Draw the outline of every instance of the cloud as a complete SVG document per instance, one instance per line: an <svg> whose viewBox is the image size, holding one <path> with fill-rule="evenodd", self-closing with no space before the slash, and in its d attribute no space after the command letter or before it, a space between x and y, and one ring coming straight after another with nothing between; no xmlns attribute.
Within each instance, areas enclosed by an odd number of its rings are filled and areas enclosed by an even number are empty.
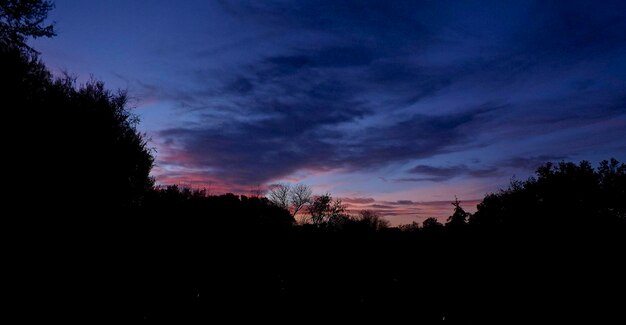
<svg viewBox="0 0 626 325"><path fill-rule="evenodd" d="M447 219L453 212L452 200L447 201L419 201L403 200L390 202L386 201L373 200L366 204L356 204L342 200L347 207L348 213L356 214L362 210L368 210L373 211L390 220L393 226L410 223L414 221L420 222L429 217L435 217L441 222L445 223ZM477 199L470 199L468 200L461 200L462 207L467 211L471 213L476 212L476 206L483 200Z"/></svg>
<svg viewBox="0 0 626 325"><path fill-rule="evenodd" d="M375 199L373 198L355 198L343 197L345 198L341 198L342 202L348 204L367 204L375 202Z"/></svg>
<svg viewBox="0 0 626 325"><path fill-rule="evenodd" d="M626 39L624 31L626 27L626 4L622 1L605 1L601 4L578 0L565 2L539 2L533 5L533 13L538 19L538 23L531 29L533 37L528 42L536 48L544 52L551 51L570 54L563 59L571 58L572 50L574 57L581 55L592 55L603 50L613 50L616 43L623 43Z"/></svg>
<svg viewBox="0 0 626 325"><path fill-rule="evenodd" d="M281 29L288 28L296 28L312 30L321 30L335 34L364 36L370 34L375 40L385 36L392 37L397 34L405 35L409 33L415 34L415 38L424 37L427 33L418 19L412 14L424 6L418 2L412 1L396 1L392 3L381 1L358 1L354 0L337 2L328 0L322 1L300 1L296 3L287 1L253 1L249 2L227 1L219 1L225 9L233 15L244 20L253 20L260 24L271 26Z"/></svg>
<svg viewBox="0 0 626 325"><path fill-rule="evenodd" d="M544 137L626 114L625 67L620 56L626 49L626 23L620 2L610 2L605 6L590 6L581 2L565 3L515 1L505 4L495 1L487 5L480 1L457 4L423 1L324 1L278 1L220 2L220 7L241 24L262 27L263 42L250 42L250 48L237 44L228 51L250 51L250 55L225 67L194 68L190 84L159 88L148 82L142 84L146 93L184 108L184 114L194 114L194 120L157 131L161 163L174 165L243 187L268 183L306 170L369 171L391 165L413 162L414 166L407 174L384 177L397 183L440 182L460 178L486 179L504 174L507 168L530 168L540 161L569 156L574 153L558 151L559 155L539 154L533 157L519 157L515 150L494 152L489 165L469 165L461 160L444 166L433 158L447 154L468 152L500 142L511 143ZM533 152L554 152L554 148L543 147ZM206 58L196 53L198 62ZM206 55L213 60L215 52ZM501 167L492 161L504 162Z"/></svg>
<svg viewBox="0 0 626 325"><path fill-rule="evenodd" d="M501 165L516 168L520 168L530 170L534 170L544 164L548 162L555 162L567 160L569 156L549 155L538 155L540 156L515 157L508 159Z"/></svg>
<svg viewBox="0 0 626 325"><path fill-rule="evenodd" d="M462 164L463 165L458 165L446 167L438 167L426 165L416 165L407 172L414 174L425 175L421 178L406 178L398 179L401 181L435 181L433 182L445 181L460 176L470 176L479 178L484 177L489 177L493 176L499 172L498 167L486 168L471 168Z"/></svg>
<svg viewBox="0 0 626 325"><path fill-rule="evenodd" d="M395 208L394 207L390 205L378 204L373 204L369 206L370 208L378 210L391 209Z"/></svg>
<svg viewBox="0 0 626 325"><path fill-rule="evenodd" d="M305 68L345 68L359 66L366 66L373 62L376 58L372 49L357 45L352 46L329 46L316 49L307 49L293 50L298 54L286 55L280 55L267 58L265 62L283 73L295 73L297 70Z"/></svg>
<svg viewBox="0 0 626 325"><path fill-rule="evenodd" d="M410 119L382 127L373 127L360 134L349 133L340 129L325 131L327 127L347 122L354 118L349 110L342 115L307 119L300 113L294 113L282 107L271 110L278 115L270 118L242 122L238 121L225 122L214 127L168 129L160 132L158 137L164 141L164 160L189 168L206 170L208 174L241 185L253 185L262 184L288 175L298 170L327 170L340 169L356 171L385 165L390 162L430 156L446 151L451 146L471 140L468 134L463 131L463 127L480 121L489 110L482 107L476 110L444 116L415 115ZM353 115L360 114L354 110Z"/></svg>
<svg viewBox="0 0 626 325"><path fill-rule="evenodd" d="M509 158L496 162L489 166L475 167L470 167L464 164L448 166L443 166L417 165L407 171L410 174L420 175L420 177L408 177L393 179L393 181L400 182L421 182L425 181L436 182L441 182L463 176L475 179L486 178L503 175L509 175L509 171L504 169L523 170L533 171L540 166L548 162L552 162L563 161L569 158L569 156L561 155L539 155L535 156L529 156L523 157L521 156Z"/></svg>

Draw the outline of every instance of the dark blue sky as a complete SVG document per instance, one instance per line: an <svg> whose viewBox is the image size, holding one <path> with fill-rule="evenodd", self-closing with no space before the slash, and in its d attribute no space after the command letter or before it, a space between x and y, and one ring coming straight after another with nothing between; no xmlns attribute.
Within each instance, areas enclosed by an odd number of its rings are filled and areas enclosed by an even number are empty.
<svg viewBox="0 0 626 325"><path fill-rule="evenodd" d="M92 75L110 87L128 89L142 121L140 128L151 136L157 152L156 178L163 183L191 183L196 186L209 184L216 191L243 191L281 181L306 182L318 192L328 191L348 199L354 206L375 208L387 214L395 224L451 212L448 203L455 195L468 202L506 185L513 175L523 179L531 175L538 164L550 160L589 160L594 163L612 157L626 161L626 1L245 1L110 1L58 0L50 17L57 22L58 37L33 43L54 71L67 70L85 81Z"/></svg>

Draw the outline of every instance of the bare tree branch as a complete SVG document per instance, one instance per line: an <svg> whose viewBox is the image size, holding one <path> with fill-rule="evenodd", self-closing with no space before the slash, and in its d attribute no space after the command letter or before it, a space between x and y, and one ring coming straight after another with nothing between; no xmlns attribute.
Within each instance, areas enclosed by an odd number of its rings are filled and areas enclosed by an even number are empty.
<svg viewBox="0 0 626 325"><path fill-rule="evenodd" d="M292 210L292 215L293 217L307 204L311 202L312 194L312 189L308 186L304 184L296 184L291 190L290 194L290 198Z"/></svg>
<svg viewBox="0 0 626 325"><path fill-rule="evenodd" d="M308 186L304 184L296 184L295 186L291 186L288 184L281 183L276 185L271 188L268 194L268 199L277 206L289 210L291 214L294 218L301 209L312 201L312 189Z"/></svg>
<svg viewBox="0 0 626 325"><path fill-rule="evenodd" d="M286 184L279 184L270 189L268 196L268 199L277 206L285 209L289 209L290 205L290 195L291 189L290 185Z"/></svg>

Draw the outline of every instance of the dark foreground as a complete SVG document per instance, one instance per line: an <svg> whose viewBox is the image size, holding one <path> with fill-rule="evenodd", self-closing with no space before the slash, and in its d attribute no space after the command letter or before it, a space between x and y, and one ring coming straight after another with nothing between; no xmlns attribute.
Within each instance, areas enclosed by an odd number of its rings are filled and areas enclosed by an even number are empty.
<svg viewBox="0 0 626 325"><path fill-rule="evenodd" d="M143 322L170 322L174 323L245 320L296 320L310 318L396 321L401 320L503 320L624 319L625 276L623 263L624 229L586 229L585 234L574 232L514 233L465 230L414 234L389 229L376 233L329 232L311 227L296 227L282 232L205 230L192 225L163 222L137 223L123 230L113 228L85 231L66 240L64 244L47 247L39 269L32 272L33 281L42 285L36 294L44 301L42 310L33 310L29 316L49 318Z"/></svg>

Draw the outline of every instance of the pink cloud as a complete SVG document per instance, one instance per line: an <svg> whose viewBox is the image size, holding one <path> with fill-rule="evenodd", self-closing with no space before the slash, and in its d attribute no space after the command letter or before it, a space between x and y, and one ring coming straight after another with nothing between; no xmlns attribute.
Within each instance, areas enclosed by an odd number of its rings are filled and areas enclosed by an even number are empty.
<svg viewBox="0 0 626 325"><path fill-rule="evenodd" d="M349 199L342 199L349 213L355 214L362 210L371 210L390 220L392 226L410 223L414 221L421 223L424 219L431 217L437 218L441 222L446 222L447 218L453 213L452 201L424 201L416 202L408 200L388 201L378 201L369 197L366 203L365 200L353 200ZM474 199L472 200L461 200L461 204L464 209L471 213L476 212L476 205L483 200Z"/></svg>
<svg viewBox="0 0 626 325"><path fill-rule="evenodd" d="M197 157L184 150L178 149L174 143L163 143L158 150L160 157L154 170L153 174L158 184L165 185L176 185L199 189L207 189L208 193L215 195L229 193L248 195L253 193L263 195L275 184L272 182L252 187L233 183L218 176L215 171L210 171L198 169ZM402 199L394 199L393 195L387 195L383 199L371 197L362 197L358 196L339 197L346 206L348 213L355 214L362 210L373 210L389 220L392 226L414 222L422 223L425 218L434 217L444 223L453 212L452 200L439 200L417 201ZM312 179L329 172L321 170L308 170L305 175L287 180L300 181L307 179ZM467 212L475 212L476 206L481 200L464 200L461 197L462 205ZM336 187L336 183L312 186L317 193L326 192L319 189ZM447 196L448 188L441 188L437 191ZM397 196L406 197L405 193L397 193Z"/></svg>
<svg viewBox="0 0 626 325"><path fill-rule="evenodd" d="M346 203L347 204L368 204L376 202L374 198L364 197L356 197L352 198L346 197L345 198L341 198L342 202Z"/></svg>

